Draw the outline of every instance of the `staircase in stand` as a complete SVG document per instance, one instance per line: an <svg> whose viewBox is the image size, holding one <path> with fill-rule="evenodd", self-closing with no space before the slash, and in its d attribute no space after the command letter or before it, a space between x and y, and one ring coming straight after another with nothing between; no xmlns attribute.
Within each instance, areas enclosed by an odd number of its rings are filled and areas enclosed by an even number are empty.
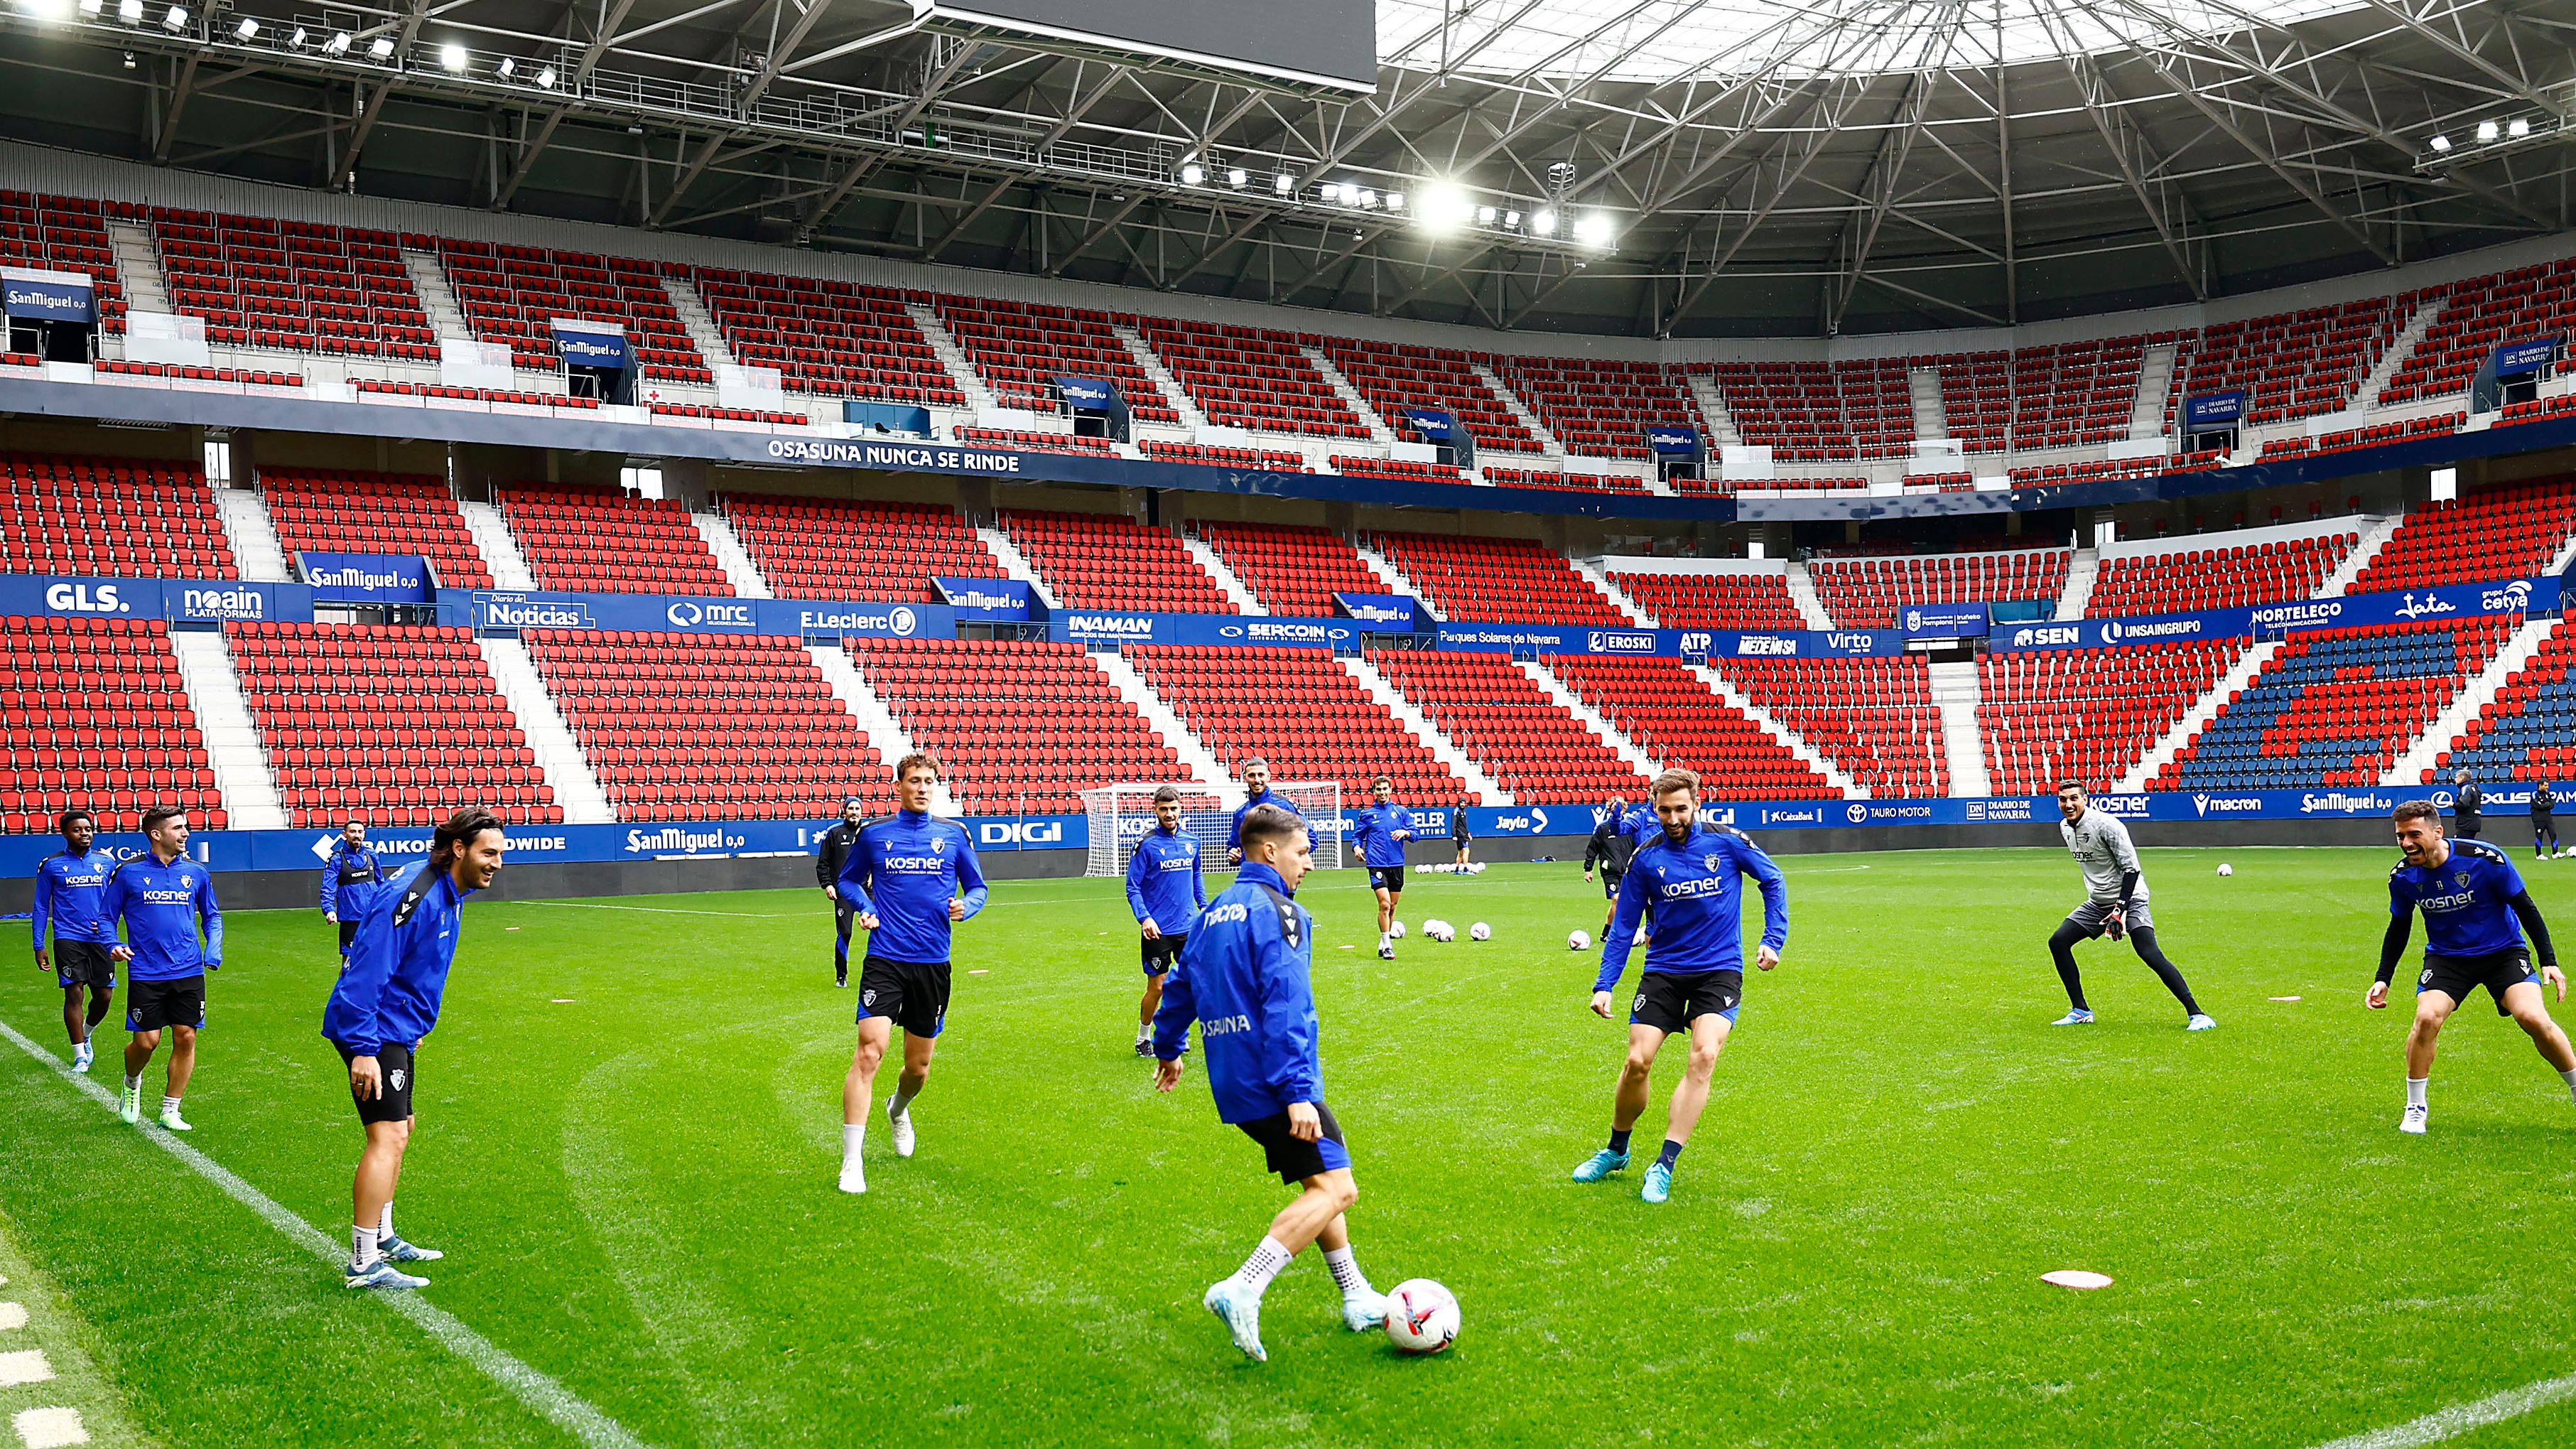
<svg viewBox="0 0 2576 1449"><path fill-rule="evenodd" d="M746 548L723 515L717 512L691 512L690 520L724 571L735 594L741 597L766 599L775 597Z"/></svg>
<svg viewBox="0 0 2576 1449"><path fill-rule="evenodd" d="M1348 654L1336 661L1385 709L1468 788L1469 794L1487 804L1504 805L1515 803L1507 791L1452 740L1417 709L1384 675L1362 656Z"/></svg>
<svg viewBox="0 0 2576 1449"><path fill-rule="evenodd" d="M198 726L206 742L208 760L231 830L285 829L290 825L223 634L210 629L173 629L168 636Z"/></svg>
<svg viewBox="0 0 2576 1449"><path fill-rule="evenodd" d="M260 494L249 489L217 485L214 490L219 514L242 578L258 582L288 582L293 575Z"/></svg>
<svg viewBox="0 0 2576 1449"><path fill-rule="evenodd" d="M1957 662L1927 665L1931 698L1940 713L1953 798L1985 797L1993 793L1977 716L1982 691L1975 662Z"/></svg>
<svg viewBox="0 0 2576 1449"><path fill-rule="evenodd" d="M615 812L565 720L556 707L541 674L519 637L494 635L477 639L478 647L495 682L511 708L568 824L614 824Z"/></svg>
<svg viewBox="0 0 2576 1449"><path fill-rule="evenodd" d="M861 729L887 769L919 749L886 703L872 689L846 650L836 642L806 645L808 655ZM933 814L961 815L944 782L934 786L932 805Z"/></svg>
<svg viewBox="0 0 2576 1449"><path fill-rule="evenodd" d="M2129 441L2141 441L2164 437L2168 402L2171 396L2178 346L2170 342L2148 345L2143 355L2138 389L2128 430Z"/></svg>

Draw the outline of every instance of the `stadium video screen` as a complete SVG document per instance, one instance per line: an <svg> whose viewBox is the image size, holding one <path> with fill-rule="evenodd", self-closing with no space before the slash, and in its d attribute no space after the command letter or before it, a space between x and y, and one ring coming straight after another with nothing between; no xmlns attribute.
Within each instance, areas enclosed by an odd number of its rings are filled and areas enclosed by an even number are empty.
<svg viewBox="0 0 2576 1449"><path fill-rule="evenodd" d="M1064 39L1100 41L1120 48L1362 90L1374 90L1377 71L1375 15L1369 0L1165 0L941 0L937 15L987 23Z"/></svg>

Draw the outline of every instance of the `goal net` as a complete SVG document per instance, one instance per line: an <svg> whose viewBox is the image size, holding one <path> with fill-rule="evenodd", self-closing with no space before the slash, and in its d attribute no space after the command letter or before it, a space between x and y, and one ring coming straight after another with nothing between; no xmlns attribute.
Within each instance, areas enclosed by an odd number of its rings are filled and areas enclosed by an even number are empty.
<svg viewBox="0 0 2576 1449"><path fill-rule="evenodd" d="M1115 784L1081 792L1090 830L1085 876L1113 877L1124 876L1134 847L1155 824L1153 797L1161 782ZM1291 804L1313 824L1312 835L1315 866L1338 869L1344 862L1344 831L1341 823L1342 789L1340 782L1272 782L1271 793ZM1234 811L1244 798L1239 789L1220 795L1194 784L1172 782L1182 793L1182 830L1199 840L1203 871L1220 872L1230 869L1226 854Z"/></svg>

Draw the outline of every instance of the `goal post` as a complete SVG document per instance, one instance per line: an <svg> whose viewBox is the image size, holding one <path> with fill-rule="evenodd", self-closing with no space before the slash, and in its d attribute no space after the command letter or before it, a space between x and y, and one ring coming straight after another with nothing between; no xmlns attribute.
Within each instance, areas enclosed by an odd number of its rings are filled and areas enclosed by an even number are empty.
<svg viewBox="0 0 2576 1449"><path fill-rule="evenodd" d="M1165 781L1106 785L1081 792L1090 831L1085 873L1086 877L1123 877L1136 843L1155 826L1153 796ZM1195 783L1172 781L1182 795L1182 830L1199 840L1203 871L1230 870L1226 855L1233 813L1245 797L1238 788L1219 794ZM1344 830L1341 823L1342 787L1339 781L1273 782L1270 789L1314 823L1312 837L1315 866L1338 869L1344 862Z"/></svg>

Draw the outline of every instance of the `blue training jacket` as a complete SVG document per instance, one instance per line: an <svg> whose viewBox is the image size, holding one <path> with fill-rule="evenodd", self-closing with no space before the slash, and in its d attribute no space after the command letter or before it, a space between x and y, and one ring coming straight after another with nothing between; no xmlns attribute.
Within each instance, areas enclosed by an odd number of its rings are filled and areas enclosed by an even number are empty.
<svg viewBox="0 0 2576 1449"><path fill-rule="evenodd" d="M207 867L184 857L165 864L150 853L122 864L111 876L103 895L105 912L124 921L126 943L133 953L128 972L129 981L182 980L221 964L224 928Z"/></svg>
<svg viewBox="0 0 2576 1449"><path fill-rule="evenodd" d="M1198 1021L1207 1074L1221 1120L1231 1124L1282 1114L1293 1103L1322 1101L1317 1016L1310 984L1311 917L1291 900L1277 871L1262 863L1246 862L1231 885L1203 912L1168 982L1154 1020L1154 1054L1163 1061L1176 1060L1185 1045L1191 1021Z"/></svg>
<svg viewBox="0 0 2576 1449"><path fill-rule="evenodd" d="M1207 905L1197 839L1183 832L1163 830L1158 824L1140 839L1131 856L1127 877L1127 898L1139 925L1150 922L1164 935L1187 934L1198 912Z"/></svg>
<svg viewBox="0 0 2576 1449"><path fill-rule="evenodd" d="M321 872L320 909L343 920L363 919L386 879L383 867L374 849L363 845L351 850L344 838L335 841L331 857Z"/></svg>
<svg viewBox="0 0 2576 1449"><path fill-rule="evenodd" d="M1241 844L1241 829L1244 816L1257 806L1264 804L1274 805L1302 819L1302 812L1286 797L1273 789L1268 789L1258 796L1249 796L1245 802L1234 811L1231 821L1228 843L1230 849L1239 849Z"/></svg>
<svg viewBox="0 0 2576 1449"><path fill-rule="evenodd" d="M865 953L885 960L912 963L944 963L950 959L951 924L946 906L962 885L967 918L981 911L989 894L966 827L919 812L899 811L894 816L864 824L844 863L838 886L839 897L861 913L877 915L880 925L869 937Z"/></svg>
<svg viewBox="0 0 2576 1449"><path fill-rule="evenodd" d="M1634 933L1649 906L1656 921L1643 970L1675 976L1743 970L1741 876L1756 880L1764 905L1763 943L1778 951L1785 943L1789 922L1784 875L1770 857L1748 837L1724 827L1705 827L1678 845L1660 831L1637 851L1621 881L1614 920L1604 940L1596 991L1612 989L1624 973Z"/></svg>
<svg viewBox="0 0 2576 1449"><path fill-rule="evenodd" d="M404 871L377 893L359 927L324 1010L321 1035L362 1055L376 1055L389 1041L415 1047L435 1027L461 931L461 897L448 872L434 870L426 859Z"/></svg>
<svg viewBox="0 0 2576 1449"><path fill-rule="evenodd" d="M2425 952L2436 955L2480 956L2523 945L2523 931L2509 903L2527 888L2506 851L2479 840L2452 840L2448 860L2436 870L2399 863L2389 875L2392 916L2401 917L2419 909L2425 922Z"/></svg>
<svg viewBox="0 0 2576 1449"><path fill-rule="evenodd" d="M112 946L117 941L114 918L105 905L105 886L118 865L106 850L96 847L78 856L67 851L55 853L40 863L35 874L32 919L35 949L46 950L49 921L55 942L73 941Z"/></svg>
<svg viewBox="0 0 2576 1449"><path fill-rule="evenodd" d="M1381 868L1402 867L1405 863L1405 846L1415 829L1413 818L1405 808L1391 802L1382 806L1374 804L1358 812L1354 835L1365 866ZM1393 832L1405 831L1407 839L1398 839Z"/></svg>

